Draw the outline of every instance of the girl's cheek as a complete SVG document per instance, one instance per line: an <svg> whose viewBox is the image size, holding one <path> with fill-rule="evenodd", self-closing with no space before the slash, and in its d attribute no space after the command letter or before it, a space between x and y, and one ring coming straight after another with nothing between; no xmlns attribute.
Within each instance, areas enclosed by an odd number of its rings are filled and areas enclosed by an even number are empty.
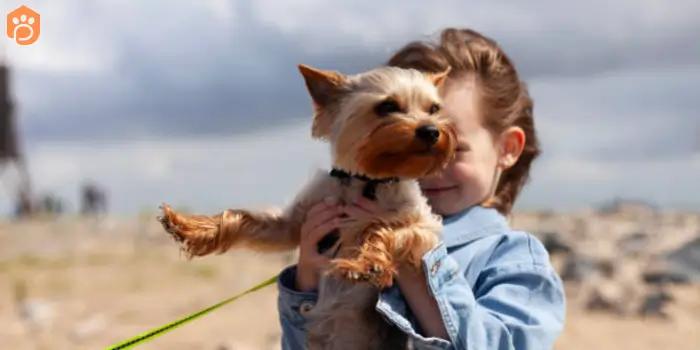
<svg viewBox="0 0 700 350"><path fill-rule="evenodd" d="M462 178L469 177L474 171L473 167L471 164L464 162L459 162L452 167L450 168L451 174L454 178Z"/></svg>

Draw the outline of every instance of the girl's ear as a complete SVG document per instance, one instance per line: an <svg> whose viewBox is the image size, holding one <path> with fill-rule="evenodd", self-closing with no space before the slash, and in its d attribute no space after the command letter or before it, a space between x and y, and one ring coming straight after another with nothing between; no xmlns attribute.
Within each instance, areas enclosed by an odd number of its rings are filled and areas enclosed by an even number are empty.
<svg viewBox="0 0 700 350"><path fill-rule="evenodd" d="M520 127L514 126L507 129L501 134L500 141L500 149L499 166L503 169L509 168L515 164L522 153L525 144L526 138L524 131Z"/></svg>

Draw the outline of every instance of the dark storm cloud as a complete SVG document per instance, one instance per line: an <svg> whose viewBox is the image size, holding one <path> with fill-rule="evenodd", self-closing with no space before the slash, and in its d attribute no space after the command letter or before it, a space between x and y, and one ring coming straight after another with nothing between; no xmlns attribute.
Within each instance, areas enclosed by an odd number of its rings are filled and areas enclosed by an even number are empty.
<svg viewBox="0 0 700 350"><path fill-rule="evenodd" d="M463 22L457 14L429 28L420 24L427 9L411 3L384 3L393 12L371 11L376 5L361 1L345 12L330 4L316 5L329 7L328 16L338 16L370 24L390 15L404 20L387 33L386 39L367 44L338 26L318 27L335 18L309 18L306 26L289 30L261 19L260 9L245 1L234 2L236 15L229 25L207 19L213 15L192 4L181 4L162 10L160 2L146 1L133 6L127 18L94 1L73 1L63 15L73 19L89 13L96 35L114 49L116 69L108 74L88 75L23 71L18 74L20 91L31 91L24 100L22 128L31 140L56 140L123 139L149 136L239 134L310 117L311 104L295 65L302 63L353 73L381 64L388 56L387 48L397 48L400 44L434 32L436 28ZM642 70L650 68L686 65L700 62L700 53L696 46L700 23L682 11L669 13L679 19L650 17L648 21L620 17L618 25L604 12L613 9L613 5L603 5L597 10L594 2L587 6L538 1L526 5L513 1L498 4L499 11L489 12L487 5L453 4L470 15L480 8L493 18L476 27L495 37L515 59L526 78L531 80L596 75L622 68ZM689 11L698 9L691 1L686 1ZM633 114L634 103L621 114ZM157 23L149 22L156 13L161 17ZM638 2L641 7L650 2Z"/></svg>
<svg viewBox="0 0 700 350"><path fill-rule="evenodd" d="M116 72L106 75L55 74L43 72L20 72L20 85L38 97L24 106L29 122L23 126L29 138L34 140L116 139L138 137L226 134L245 133L252 130L297 121L301 118L310 118L311 104L296 66L301 63L348 72L359 72L382 63L378 50L350 43L337 51L309 54L299 48L304 39L287 35L262 23L246 20L249 16L242 16L243 20L227 32L217 28L200 28L195 25L187 30L176 30L176 26L160 23L149 36L141 37L103 26L103 33L110 33L111 44L118 48ZM133 28L144 27L147 16L131 17ZM44 93L36 95L37 87ZM30 118L37 116L52 116L45 118Z"/></svg>
<svg viewBox="0 0 700 350"><path fill-rule="evenodd" d="M137 60L139 64L128 68L116 79L102 79L73 77L59 77L47 83L55 87L49 103L27 107L28 113L55 116L49 120L43 119L34 124L27 125L29 136L37 139L118 138L143 135L154 136L177 136L197 134L229 134L242 133L262 127L294 122L311 117L311 103L302 80L296 68L298 62L316 62L320 66L325 66L318 58L294 59L287 55L288 61L272 67L267 73L251 77L240 71L224 69L206 78L206 72L187 85L173 84L172 77L188 70L188 74L196 75L201 71L196 64L181 63L169 71L147 58ZM350 58L350 71L355 70L352 66L370 67L380 62L364 64L359 63L367 56L358 55L354 61L348 54L338 58L327 57L328 63ZM270 71L286 65L288 71L275 74ZM341 66L327 64L328 68Z"/></svg>

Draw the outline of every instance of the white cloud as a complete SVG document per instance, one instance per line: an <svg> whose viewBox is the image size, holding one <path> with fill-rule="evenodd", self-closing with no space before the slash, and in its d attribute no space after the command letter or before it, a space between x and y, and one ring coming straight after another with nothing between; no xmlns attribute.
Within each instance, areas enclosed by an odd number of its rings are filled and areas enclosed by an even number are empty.
<svg viewBox="0 0 700 350"><path fill-rule="evenodd" d="M236 4L232 2L225 0L206 0L201 2L207 7L215 18L226 27L233 25L238 19L238 14L236 8Z"/></svg>
<svg viewBox="0 0 700 350"><path fill-rule="evenodd" d="M303 184L315 167L328 166L328 156L323 144L310 138L309 122L244 137L228 138L154 140L146 142L90 144L44 144L29 150L29 167L34 176L35 188L41 193L52 192L70 201L75 209L80 184L86 179L95 180L108 188L114 210L121 212L133 212L146 208L154 209L163 201L178 205L188 205L204 211L218 210L229 205L264 204L280 204L289 199ZM0 209L7 211L10 204L3 195L0 199Z"/></svg>

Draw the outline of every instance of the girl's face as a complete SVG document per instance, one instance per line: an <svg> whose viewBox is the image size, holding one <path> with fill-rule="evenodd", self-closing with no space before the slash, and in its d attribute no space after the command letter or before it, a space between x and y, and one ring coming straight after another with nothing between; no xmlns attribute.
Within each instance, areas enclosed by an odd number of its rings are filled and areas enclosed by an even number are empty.
<svg viewBox="0 0 700 350"><path fill-rule="evenodd" d="M498 165L502 154L499 140L495 140L491 133L482 126L480 113L478 109L476 87L472 79L463 79L449 83L443 92L443 101L444 111L455 123L458 139L458 144L455 158L441 174L421 179L419 183L424 194L436 214L447 216L461 212L473 206L489 199L494 193L500 171Z"/></svg>

